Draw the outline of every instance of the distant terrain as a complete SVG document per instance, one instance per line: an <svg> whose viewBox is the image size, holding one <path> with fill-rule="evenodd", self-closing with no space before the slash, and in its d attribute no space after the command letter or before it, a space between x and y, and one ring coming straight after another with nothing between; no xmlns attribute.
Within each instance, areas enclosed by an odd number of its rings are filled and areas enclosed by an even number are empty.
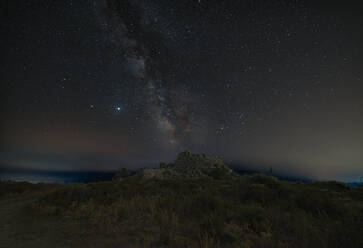
<svg viewBox="0 0 363 248"><path fill-rule="evenodd" d="M127 170L121 170L112 181L70 184L33 184L22 182L0 181L0 248L11 247L178 247L197 247L201 248L226 247L243 247L247 248L260 247L363 247L363 186L352 187L340 182L295 182L280 180L274 177L262 174L248 175L237 175L217 159L183 152L173 164L161 164L160 169L146 170L130 175Z"/></svg>

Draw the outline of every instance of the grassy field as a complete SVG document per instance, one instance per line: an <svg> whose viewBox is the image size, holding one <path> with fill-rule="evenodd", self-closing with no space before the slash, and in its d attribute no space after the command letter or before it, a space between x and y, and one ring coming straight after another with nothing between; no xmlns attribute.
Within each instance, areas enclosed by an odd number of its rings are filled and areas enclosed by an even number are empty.
<svg viewBox="0 0 363 248"><path fill-rule="evenodd" d="M132 177L117 182L115 181L67 185L0 182L0 248L9 247L171 247L198 247L202 248L225 247L341 247L363 247L363 187L350 187L342 183L330 182L297 183L279 180L273 177L262 175L243 175L234 180L225 180L203 179L143 180Z"/></svg>

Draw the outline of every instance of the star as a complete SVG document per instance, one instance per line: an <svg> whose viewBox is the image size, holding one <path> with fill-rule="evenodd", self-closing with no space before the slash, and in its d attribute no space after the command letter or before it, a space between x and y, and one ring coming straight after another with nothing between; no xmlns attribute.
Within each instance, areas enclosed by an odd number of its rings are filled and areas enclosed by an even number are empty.
<svg viewBox="0 0 363 248"><path fill-rule="evenodd" d="M106 162L99 164L117 168L119 159L132 166L141 166L149 160L158 162L172 157L179 148L220 154L238 163L246 158L257 158L262 154L268 163L280 163L280 159L295 165L297 157L311 164L338 164L346 163L345 151L341 153L341 161L336 161L337 152L334 157L310 153L309 141L316 141L316 146L327 152L340 150L341 143L349 142L349 150L359 151L360 113L363 98L360 90L363 77L357 55L361 54L359 13L348 13L347 8L330 12L330 8L320 13L320 3L303 4L296 0L288 4L250 5L249 1L206 1L196 0L191 6L170 1L149 0L135 5L132 0L90 1L94 4L83 4L70 0L52 6L42 5L28 9L16 4L8 10L20 11L5 21L6 30L15 32L5 32L5 55L7 63L0 87L5 96L4 128L9 137L0 140L0 147L19 142L19 157L30 140L47 152L48 143L52 142L55 155L66 144L80 152L79 157L83 158L83 153L94 153ZM41 135L46 127L48 131L47 139L39 141L27 135ZM103 142L94 147L85 143L95 138ZM81 133L82 143L71 138L79 129ZM351 152L357 156L348 160L361 165L359 153ZM92 166L86 158L74 166ZM339 134L330 139L330 130L339 129ZM298 146L299 157L290 152ZM73 166L70 161L64 161L64 168ZM49 15L58 17L42 23ZM307 138L306 146L301 146L301 140ZM87 41L73 44L74 39ZM106 150L110 158L103 158ZM0 167L4 162L0 155ZM73 11L69 11L71 1Z"/></svg>

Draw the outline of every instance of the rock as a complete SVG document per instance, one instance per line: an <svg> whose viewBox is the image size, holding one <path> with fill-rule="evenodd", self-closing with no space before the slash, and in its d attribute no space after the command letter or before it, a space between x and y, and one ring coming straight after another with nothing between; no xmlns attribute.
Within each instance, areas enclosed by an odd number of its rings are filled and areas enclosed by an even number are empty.
<svg viewBox="0 0 363 248"><path fill-rule="evenodd" d="M167 164L162 162L159 169L147 169L147 168L140 170L137 174L143 178L147 179L154 178L158 179L177 178L204 178L225 179L234 178L239 175L234 172L227 166L224 163L221 159L217 157L207 156L203 154L192 154L190 151L186 151L179 154L175 162Z"/></svg>

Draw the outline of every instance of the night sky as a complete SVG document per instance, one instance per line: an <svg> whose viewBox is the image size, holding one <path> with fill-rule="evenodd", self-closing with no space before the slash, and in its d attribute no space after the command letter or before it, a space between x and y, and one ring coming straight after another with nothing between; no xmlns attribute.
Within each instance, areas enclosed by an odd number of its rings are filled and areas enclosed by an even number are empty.
<svg viewBox="0 0 363 248"><path fill-rule="evenodd" d="M221 156L227 164L251 170L266 171L271 167L277 174L317 179L358 180L363 174L363 7L346 1L334 5L331 1L267 0L222 1L212 0L80 0L76 1L30 0L5 0L0 2L1 16L1 86L0 167L48 170L71 170L106 171L124 167L132 169L155 166L159 163L174 160L178 152L185 150Z"/></svg>

